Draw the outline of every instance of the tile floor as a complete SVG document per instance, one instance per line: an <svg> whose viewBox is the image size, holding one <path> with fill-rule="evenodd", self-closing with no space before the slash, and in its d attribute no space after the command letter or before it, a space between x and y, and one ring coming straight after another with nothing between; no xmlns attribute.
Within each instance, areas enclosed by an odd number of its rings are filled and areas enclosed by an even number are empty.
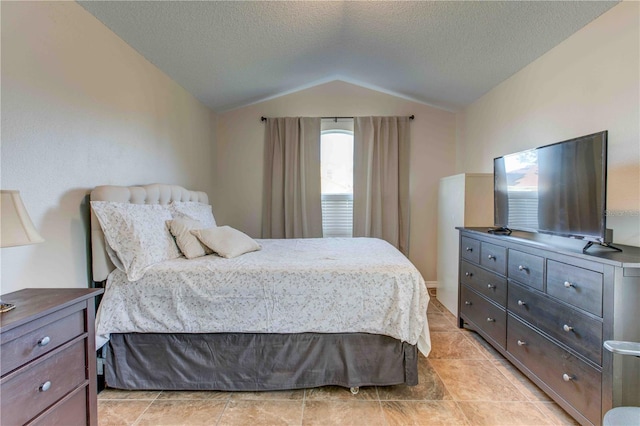
<svg viewBox="0 0 640 426"><path fill-rule="evenodd" d="M428 359L421 356L419 364L419 385L414 387L402 386L362 388L354 397L347 388L331 387L291 391L269 392L163 392L104 390L98 396L98 422L100 426L113 425L536 425L555 425L578 424L557 405L474 332L457 329L455 318L433 296L428 311L432 343L432 351Z"/></svg>

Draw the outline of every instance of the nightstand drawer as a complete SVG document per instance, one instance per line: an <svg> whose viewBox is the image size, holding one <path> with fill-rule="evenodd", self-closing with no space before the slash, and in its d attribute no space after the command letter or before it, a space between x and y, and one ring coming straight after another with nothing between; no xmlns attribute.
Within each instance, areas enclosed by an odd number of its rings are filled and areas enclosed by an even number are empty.
<svg viewBox="0 0 640 426"><path fill-rule="evenodd" d="M561 300L599 316L602 316L603 286L603 275L597 272L582 268L550 260L547 262L547 293Z"/></svg>
<svg viewBox="0 0 640 426"><path fill-rule="evenodd" d="M489 336L497 343L504 348L506 340L506 311L488 301L462 284L461 289L461 301L460 312L478 328Z"/></svg>
<svg viewBox="0 0 640 426"><path fill-rule="evenodd" d="M85 369L77 367L85 364L85 339L79 339L78 341L62 349L40 361L34 361L27 370L19 370L8 376L6 381L2 381L2 394L0 423L4 425L24 424L79 386L83 385L87 379Z"/></svg>
<svg viewBox="0 0 640 426"><path fill-rule="evenodd" d="M507 351L511 354L566 401L574 407L594 424L600 424L602 419L601 410L601 373L515 318L509 314L508 319L508 330Z"/></svg>
<svg viewBox="0 0 640 426"><path fill-rule="evenodd" d="M503 277L487 271L466 261L461 261L460 278L461 283L470 287L502 306L506 306L507 294L507 280Z"/></svg>
<svg viewBox="0 0 640 426"><path fill-rule="evenodd" d="M507 249L503 247L485 242L482 242L481 247L480 260L480 264L484 267L504 276L506 275L507 255Z"/></svg>
<svg viewBox="0 0 640 426"><path fill-rule="evenodd" d="M562 304L548 297L522 286L510 282L508 292L508 310L572 349L598 364L602 364L602 357L603 325L601 321Z"/></svg>
<svg viewBox="0 0 640 426"><path fill-rule="evenodd" d="M461 237L461 245L460 249L461 253L461 257L474 263L479 264L480 262L480 241L466 237Z"/></svg>
<svg viewBox="0 0 640 426"><path fill-rule="evenodd" d="M521 283L532 287L543 292L544 288L544 258L515 250L511 249L509 250L508 271L508 277Z"/></svg>
<svg viewBox="0 0 640 426"><path fill-rule="evenodd" d="M46 324L34 330L32 324L28 323L18 328L11 335L16 338L9 341L2 339L1 352L1 363L0 370L3 375L25 364L34 359L51 351L85 332L85 326L84 311L79 310L54 322ZM46 317L40 320L46 322Z"/></svg>

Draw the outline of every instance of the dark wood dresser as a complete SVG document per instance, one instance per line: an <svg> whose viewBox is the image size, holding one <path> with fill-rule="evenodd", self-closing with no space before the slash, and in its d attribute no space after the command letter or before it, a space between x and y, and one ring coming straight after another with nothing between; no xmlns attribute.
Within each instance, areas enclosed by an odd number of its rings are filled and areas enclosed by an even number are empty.
<svg viewBox="0 0 640 426"><path fill-rule="evenodd" d="M609 249L593 246L587 254L582 253L583 241L514 231L510 236L489 234L487 228L458 228L460 232L459 281L459 326L475 330L542 389L580 423L599 425L605 412L614 406L627 405L640 405L640 358L613 355L603 348L604 340L640 341L640 247L621 246L622 254Z"/></svg>
<svg viewBox="0 0 640 426"><path fill-rule="evenodd" d="M94 297L102 293L102 289L63 288L59 289L25 289L2 296L2 302L16 304L13 310L0 314L0 424L9 426L27 424L42 425L97 425L97 405L95 339L95 304Z"/></svg>

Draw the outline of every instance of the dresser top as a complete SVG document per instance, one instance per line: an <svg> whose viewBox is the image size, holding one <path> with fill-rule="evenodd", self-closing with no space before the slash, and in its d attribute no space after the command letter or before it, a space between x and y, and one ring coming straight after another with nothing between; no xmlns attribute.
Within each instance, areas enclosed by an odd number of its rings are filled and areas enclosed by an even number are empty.
<svg viewBox="0 0 640 426"><path fill-rule="evenodd" d="M15 304L15 308L9 312L0 313L0 332L5 332L21 325L39 318L66 307L87 299L92 298L103 293L104 289L94 288L29 288L6 294L1 296L2 302Z"/></svg>
<svg viewBox="0 0 640 426"><path fill-rule="evenodd" d="M482 236L492 238L494 242L496 238L508 242L523 244L536 248L548 250L552 252L578 257L584 259L625 268L640 268L640 247L630 246L613 243L614 246L624 250L621 252L595 244L584 254L582 249L588 241L535 233L518 231L514 231L509 235L495 235L488 232L492 228L484 227L456 227L461 231L470 232L478 236Z"/></svg>

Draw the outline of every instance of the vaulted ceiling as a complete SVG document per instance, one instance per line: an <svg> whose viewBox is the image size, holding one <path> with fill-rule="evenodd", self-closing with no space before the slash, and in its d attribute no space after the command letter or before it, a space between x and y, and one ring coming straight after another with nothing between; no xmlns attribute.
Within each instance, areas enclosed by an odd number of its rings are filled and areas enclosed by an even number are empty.
<svg viewBox="0 0 640 426"><path fill-rule="evenodd" d="M614 1L398 1L390 2L310 1L81 1L81 5L131 46L214 111L221 112L333 80L342 80L454 111L469 104L618 3Z"/></svg>

